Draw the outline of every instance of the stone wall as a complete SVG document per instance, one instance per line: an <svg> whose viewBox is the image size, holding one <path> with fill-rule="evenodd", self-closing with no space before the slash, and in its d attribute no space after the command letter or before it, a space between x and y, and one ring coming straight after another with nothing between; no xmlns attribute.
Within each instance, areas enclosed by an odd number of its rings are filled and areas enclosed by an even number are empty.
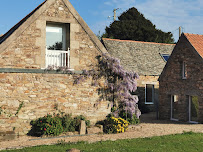
<svg viewBox="0 0 203 152"><path fill-rule="evenodd" d="M105 119L106 115L110 112L111 107L109 102L104 99L100 100L100 96L97 91L98 87L93 87L91 84L91 78L90 78L79 84L73 85L75 75L69 74L56 74L18 73L0 73L0 105L1 109L0 122L0 131L12 131L15 127L15 132L20 134L25 134L31 129L30 121L44 116L49 113L58 112L55 108L57 106L60 111L67 113L72 113L73 116L80 115L84 115L94 124L96 121ZM104 83L101 79L99 88L100 87L104 86ZM22 103L22 107L17 115L15 115L19 108Z"/></svg>
<svg viewBox="0 0 203 152"><path fill-rule="evenodd" d="M135 94L137 94L139 99L139 102L138 102L140 110L145 113L146 112L153 112L157 111L158 102L159 90L159 86L158 77L160 76L139 76L139 79L137 81L137 86L138 88ZM146 84L150 84L154 85L154 103L152 104L146 104L145 102L145 98Z"/></svg>
<svg viewBox="0 0 203 152"><path fill-rule="evenodd" d="M70 68L77 70L89 69L97 63L97 61L95 57L101 53L95 46L92 40L77 20L71 13L67 7L62 0L55 0L54 3L47 7L44 12L41 12L41 15L26 28L22 30L23 32L14 40L11 43L0 55L0 68L26 68L31 69L33 68L38 69L45 68L46 38L46 24L50 22L55 23L66 24L70 24ZM18 34L17 32L12 34ZM45 3L52 2L49 1Z"/></svg>
<svg viewBox="0 0 203 152"><path fill-rule="evenodd" d="M181 37L181 38L177 44L166 66L164 71L160 78L160 82L159 101L160 104L159 109L159 115L161 119L170 119L171 117L171 95L178 95L178 119L181 121L189 121L189 107L188 96L198 96L199 108L199 122L203 122L203 75L201 74L203 71L203 63L201 58L200 57L185 37ZM182 66L183 60L186 64L186 79L182 79Z"/></svg>

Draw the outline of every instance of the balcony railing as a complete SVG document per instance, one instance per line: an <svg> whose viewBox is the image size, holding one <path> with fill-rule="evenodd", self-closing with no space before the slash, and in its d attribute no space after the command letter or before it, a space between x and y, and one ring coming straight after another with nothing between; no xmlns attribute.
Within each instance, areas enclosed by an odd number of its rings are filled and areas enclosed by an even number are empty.
<svg viewBox="0 0 203 152"><path fill-rule="evenodd" d="M50 67L48 66L61 67L66 67L70 68L70 50L69 47L67 51L55 50L46 50L46 68Z"/></svg>

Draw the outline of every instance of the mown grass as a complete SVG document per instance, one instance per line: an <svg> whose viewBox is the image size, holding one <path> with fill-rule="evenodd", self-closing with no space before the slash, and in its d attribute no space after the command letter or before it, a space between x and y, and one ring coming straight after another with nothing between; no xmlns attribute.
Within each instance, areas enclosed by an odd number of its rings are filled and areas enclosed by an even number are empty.
<svg viewBox="0 0 203 152"><path fill-rule="evenodd" d="M188 132L188 133L172 135L162 136L158 137L146 138L131 139L112 141L104 141L88 144L87 142L69 143L64 143L63 141L59 141L59 144L55 145L47 146L41 146L26 148L18 150L11 150L1 151L4 152L8 151L11 152L67 152L65 151L72 148L76 148L84 152L202 152L203 150L203 134L201 133L196 133Z"/></svg>

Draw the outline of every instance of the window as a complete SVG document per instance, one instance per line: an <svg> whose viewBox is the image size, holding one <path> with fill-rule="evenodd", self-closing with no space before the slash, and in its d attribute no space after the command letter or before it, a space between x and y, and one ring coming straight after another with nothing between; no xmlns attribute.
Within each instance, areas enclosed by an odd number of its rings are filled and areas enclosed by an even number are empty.
<svg viewBox="0 0 203 152"><path fill-rule="evenodd" d="M170 56L169 54L160 54L164 61L167 62Z"/></svg>
<svg viewBox="0 0 203 152"><path fill-rule="evenodd" d="M58 67L70 67L70 52L69 48L70 44L70 25L68 24L61 24L51 23L47 23L46 28L46 68L50 66L57 68Z"/></svg>
<svg viewBox="0 0 203 152"><path fill-rule="evenodd" d="M199 109L198 96L189 96L189 122L193 123L197 123L198 121Z"/></svg>
<svg viewBox="0 0 203 152"><path fill-rule="evenodd" d="M154 85L152 84L146 84L145 95L145 104L153 104L154 102Z"/></svg>
<svg viewBox="0 0 203 152"><path fill-rule="evenodd" d="M184 62L182 62L182 79L186 79L186 63Z"/></svg>
<svg viewBox="0 0 203 152"><path fill-rule="evenodd" d="M61 25L47 24L46 29L46 45L48 50L66 50L66 30L65 25Z"/></svg>
<svg viewBox="0 0 203 152"><path fill-rule="evenodd" d="M171 120L175 120L178 121L178 102L179 98L178 100L178 95L171 95Z"/></svg>

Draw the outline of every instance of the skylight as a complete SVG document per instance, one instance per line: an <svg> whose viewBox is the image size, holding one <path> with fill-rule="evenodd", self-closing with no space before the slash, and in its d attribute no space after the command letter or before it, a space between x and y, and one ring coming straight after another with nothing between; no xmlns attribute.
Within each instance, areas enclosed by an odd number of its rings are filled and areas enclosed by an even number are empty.
<svg viewBox="0 0 203 152"><path fill-rule="evenodd" d="M169 54L160 54L165 62L167 62L170 56Z"/></svg>

